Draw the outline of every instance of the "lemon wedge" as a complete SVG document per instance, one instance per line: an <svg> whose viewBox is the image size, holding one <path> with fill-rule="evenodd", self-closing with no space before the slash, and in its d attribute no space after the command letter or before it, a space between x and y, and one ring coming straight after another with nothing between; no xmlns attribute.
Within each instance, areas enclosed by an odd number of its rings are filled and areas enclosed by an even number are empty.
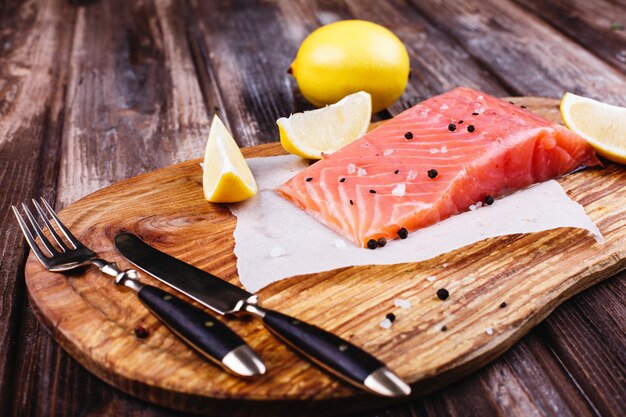
<svg viewBox="0 0 626 417"><path fill-rule="evenodd" d="M205 197L208 201L220 203L231 203L243 201L253 196L259 191L252 173L243 156L237 144L220 119L215 115L212 121L204 159L203 188Z"/></svg>
<svg viewBox="0 0 626 417"><path fill-rule="evenodd" d="M600 154L608 159L619 163L626 164L626 108L611 105L570 93L566 93L561 100L560 107L562 119L567 127L587 140L596 150Z"/></svg>
<svg viewBox="0 0 626 417"><path fill-rule="evenodd" d="M309 159L322 159L322 153L329 154L337 150L364 135L368 128L371 117L371 95L362 91L347 96L335 103L320 109L293 114L288 118L281 118L277 120L281 143L285 150L293 154Z"/></svg>

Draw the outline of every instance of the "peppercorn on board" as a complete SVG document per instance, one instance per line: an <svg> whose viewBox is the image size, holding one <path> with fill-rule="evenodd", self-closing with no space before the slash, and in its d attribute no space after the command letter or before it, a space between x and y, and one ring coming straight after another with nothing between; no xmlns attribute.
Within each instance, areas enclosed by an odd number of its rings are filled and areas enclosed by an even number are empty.
<svg viewBox="0 0 626 417"><path fill-rule="evenodd" d="M340 335L380 358L411 383L415 395L426 393L468 374L503 352L564 300L626 267L626 168L611 163L602 169L590 169L557 180L574 200L581 203L607 239L602 246L583 230L561 229L526 235L517 235L485 240L424 262L393 265L354 267L287 279L267 287L259 293L264 305L297 317ZM317 415L340 413L349 403L351 412L380 406L391 400L372 397L350 387L314 367L274 339L258 322L227 321L263 357L269 372L256 380L243 381L227 374L193 353L157 321L127 290L112 288L110 282L93 269L69 276L48 272L30 255L24 272L33 309L58 342L81 364L107 382L131 394L162 405L186 411L255 415L296 412ZM227 208L204 201L198 159L126 180L87 196L61 211L60 216L76 235L105 259L116 261L123 267L131 267L114 249L113 239L121 230L135 233L151 245L238 285L233 236L236 221ZM519 97L511 100L553 120L559 120L557 100ZM267 156L283 152L278 143L243 149L246 156ZM134 330L139 325L148 332L147 338L137 338ZM381 328L381 324L391 312L394 319L389 328ZM166 289L162 284L142 274L141 280Z"/></svg>

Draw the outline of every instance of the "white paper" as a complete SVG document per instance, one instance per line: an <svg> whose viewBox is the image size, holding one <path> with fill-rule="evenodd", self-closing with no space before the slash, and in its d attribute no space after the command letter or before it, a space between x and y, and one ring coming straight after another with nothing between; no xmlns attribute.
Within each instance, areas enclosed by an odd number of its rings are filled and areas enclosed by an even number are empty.
<svg viewBox="0 0 626 417"><path fill-rule="evenodd" d="M496 201L492 206L485 206L452 217L427 228L410 233L406 240L391 240L385 247L374 250L357 247L350 241L327 228L312 217L281 197L273 190L309 165L296 156L288 155L247 159L259 187L259 193L254 197L241 203L230 205L231 210L237 217L236 229L234 233L239 279L248 291L254 292L276 281L296 275L314 273L353 265L388 264L423 261L487 238L518 233L529 233L563 227L583 228L589 231L600 242L604 242L601 233L584 211L583 207L569 198L557 181L545 182Z"/></svg>

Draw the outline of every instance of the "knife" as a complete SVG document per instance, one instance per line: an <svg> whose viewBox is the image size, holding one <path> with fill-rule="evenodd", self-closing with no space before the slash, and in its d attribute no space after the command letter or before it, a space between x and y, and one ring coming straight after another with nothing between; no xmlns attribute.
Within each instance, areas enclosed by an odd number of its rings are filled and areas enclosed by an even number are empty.
<svg viewBox="0 0 626 417"><path fill-rule="evenodd" d="M391 397L408 396L411 391L410 386L377 359L349 342L320 328L283 314L260 306L256 295L248 292L213 275L162 252L145 243L135 235L128 233L116 235L115 244L120 253L137 267L164 283L222 315L246 312L255 317L262 320L265 327L281 340L316 364L353 385L379 395Z"/></svg>

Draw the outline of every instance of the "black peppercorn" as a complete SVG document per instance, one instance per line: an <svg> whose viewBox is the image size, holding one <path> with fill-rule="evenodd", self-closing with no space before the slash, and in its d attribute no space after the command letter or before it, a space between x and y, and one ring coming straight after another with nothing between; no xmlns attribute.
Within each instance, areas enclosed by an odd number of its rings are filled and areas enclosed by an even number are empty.
<svg viewBox="0 0 626 417"><path fill-rule="evenodd" d="M373 239L371 239L367 242L367 246L368 248L373 250L377 248L378 244L377 240Z"/></svg>
<svg viewBox="0 0 626 417"><path fill-rule="evenodd" d="M448 130L451 131L455 131L456 129L456 125L454 123L450 123L448 126Z"/></svg>
<svg viewBox="0 0 626 417"><path fill-rule="evenodd" d="M137 325L134 329L134 333L137 338L142 339L147 338L149 334L149 331L142 326L141 325Z"/></svg>
<svg viewBox="0 0 626 417"><path fill-rule="evenodd" d="M386 316L386 317L390 322L394 322L396 318L395 314L393 313L388 313Z"/></svg>
<svg viewBox="0 0 626 417"><path fill-rule="evenodd" d="M427 173L428 177L432 179L436 178L438 175L438 171L435 169L430 169Z"/></svg>
<svg viewBox="0 0 626 417"><path fill-rule="evenodd" d="M413 135L412 132L406 132L404 136L407 140L413 139Z"/></svg>
<svg viewBox="0 0 626 417"><path fill-rule="evenodd" d="M408 236L408 232L406 228L403 227L398 230L397 235L402 239L406 239Z"/></svg>
<svg viewBox="0 0 626 417"><path fill-rule="evenodd" d="M436 293L437 297L441 300L445 300L449 297L449 293L447 289L443 288L440 289L436 291L438 292Z"/></svg>
<svg viewBox="0 0 626 417"><path fill-rule="evenodd" d="M377 242L379 247L383 247L385 246L387 242L385 238L382 237L377 240Z"/></svg>
<svg viewBox="0 0 626 417"><path fill-rule="evenodd" d="M490 205L491 205L495 202L494 198L490 195L487 195L485 198L485 204Z"/></svg>
<svg viewBox="0 0 626 417"><path fill-rule="evenodd" d="M468 125L467 130L467 131L471 133L475 131L475 129L474 125Z"/></svg>
<svg viewBox="0 0 626 417"><path fill-rule="evenodd" d="M309 182L313 180L313 178L311 177L309 177L305 179L307 180L305 181Z"/></svg>

